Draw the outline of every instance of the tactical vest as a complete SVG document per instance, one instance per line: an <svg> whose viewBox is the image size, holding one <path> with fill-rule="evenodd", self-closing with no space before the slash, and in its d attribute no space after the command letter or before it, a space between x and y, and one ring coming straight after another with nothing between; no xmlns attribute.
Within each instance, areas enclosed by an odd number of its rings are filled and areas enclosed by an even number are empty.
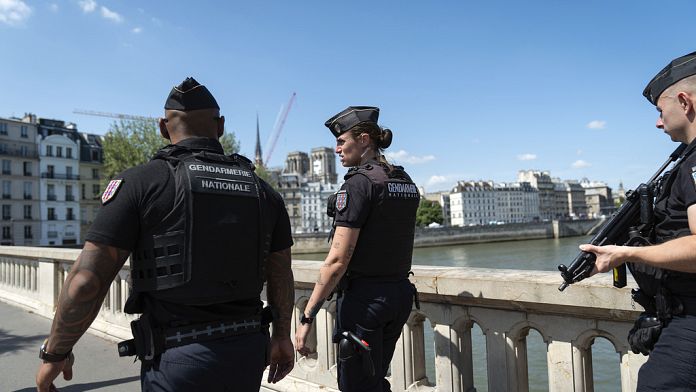
<svg viewBox="0 0 696 392"><path fill-rule="evenodd" d="M420 199L419 191L406 172L401 167L397 166L388 174L382 166L367 164L349 170L345 177L345 181L355 175L364 175L369 179L372 185L373 198L370 212L366 221L360 232L356 247L348 267L348 272L360 276L383 276L406 275L411 267L416 214Z"/></svg>
<svg viewBox="0 0 696 392"><path fill-rule="evenodd" d="M171 210L156 227L142 228L137 248L133 253L131 272L133 293L147 293L153 299L188 305L204 305L258 298L263 286L263 261L268 253L269 235L263 225L261 202L265 196L250 160L235 154L228 156L204 150L192 150L178 146L168 146L158 152L154 159L165 160L175 182L176 196Z"/></svg>
<svg viewBox="0 0 696 392"><path fill-rule="evenodd" d="M628 262L628 267L642 291L652 297L659 291L660 287L664 287L672 294L678 296L696 296L696 274L663 269L645 264ZM689 146L682 157L669 172L665 173L660 181L654 207L654 211L666 211L672 188L682 168L681 164L694 150L694 146ZM658 244L691 234L690 227L686 226L673 230L662 230L654 225L651 241Z"/></svg>

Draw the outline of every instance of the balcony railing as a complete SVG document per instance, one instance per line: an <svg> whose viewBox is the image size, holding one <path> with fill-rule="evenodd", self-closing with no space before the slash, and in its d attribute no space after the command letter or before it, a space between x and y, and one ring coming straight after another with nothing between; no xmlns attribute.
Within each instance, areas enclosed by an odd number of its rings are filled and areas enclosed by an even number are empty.
<svg viewBox="0 0 696 392"><path fill-rule="evenodd" d="M6 148L8 149L0 150L0 155L20 157L30 158L34 159L38 158L38 153L35 151L28 151L20 149L14 148Z"/></svg>
<svg viewBox="0 0 696 392"><path fill-rule="evenodd" d="M47 220L51 221L53 220L57 220L57 216L55 215L48 215Z"/></svg>
<svg viewBox="0 0 696 392"><path fill-rule="evenodd" d="M41 178L55 179L74 180L79 180L80 176L79 175L71 174L60 174L49 172L42 172L41 174Z"/></svg>
<svg viewBox="0 0 696 392"><path fill-rule="evenodd" d="M75 197L72 195L66 195L65 198L66 201L75 201Z"/></svg>
<svg viewBox="0 0 696 392"><path fill-rule="evenodd" d="M2 199L11 199L11 195L9 194L2 194Z"/></svg>
<svg viewBox="0 0 696 392"><path fill-rule="evenodd" d="M54 194L51 194L47 195L47 200L51 201L55 201L57 200L57 196Z"/></svg>
<svg viewBox="0 0 696 392"><path fill-rule="evenodd" d="M67 215L66 218L66 220L71 221L76 220L76 216L74 215Z"/></svg>
<svg viewBox="0 0 696 392"><path fill-rule="evenodd" d="M25 200L32 200L33 198L34 197L30 194L24 194L23 197Z"/></svg>

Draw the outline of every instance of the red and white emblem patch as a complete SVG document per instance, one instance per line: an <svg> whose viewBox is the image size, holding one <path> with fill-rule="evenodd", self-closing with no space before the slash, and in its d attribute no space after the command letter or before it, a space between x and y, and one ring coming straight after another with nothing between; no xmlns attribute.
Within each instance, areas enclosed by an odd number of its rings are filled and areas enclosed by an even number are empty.
<svg viewBox="0 0 696 392"><path fill-rule="evenodd" d="M344 190L340 190L336 195L336 199L335 206L337 211L342 212L346 209L348 201L348 196L346 191Z"/></svg>
<svg viewBox="0 0 696 392"><path fill-rule="evenodd" d="M117 180L111 180L107 186L101 197L102 204L104 205L114 198L121 185L123 181L121 178Z"/></svg>

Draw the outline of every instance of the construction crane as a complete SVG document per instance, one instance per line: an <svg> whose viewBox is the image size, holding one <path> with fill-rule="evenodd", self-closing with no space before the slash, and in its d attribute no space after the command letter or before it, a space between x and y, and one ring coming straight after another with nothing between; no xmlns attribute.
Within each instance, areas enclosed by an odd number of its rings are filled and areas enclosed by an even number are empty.
<svg viewBox="0 0 696 392"><path fill-rule="evenodd" d="M296 96L294 91L291 96L287 105L286 105L284 110L281 109L282 114L280 116L273 131L270 146L267 150L266 156L264 160L265 164L270 164L270 160L277 141L279 137L287 118L289 112L292 106Z"/></svg>
<svg viewBox="0 0 696 392"><path fill-rule="evenodd" d="M78 114L103 117L123 119L128 120L143 120L148 121L157 120L157 117L153 117L133 115L116 113L104 112L88 110L75 109L72 113Z"/></svg>

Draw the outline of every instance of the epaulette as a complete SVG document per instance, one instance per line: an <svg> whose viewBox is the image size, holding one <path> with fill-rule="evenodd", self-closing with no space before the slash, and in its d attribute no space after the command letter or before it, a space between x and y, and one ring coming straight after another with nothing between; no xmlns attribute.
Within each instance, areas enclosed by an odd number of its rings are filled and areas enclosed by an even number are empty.
<svg viewBox="0 0 696 392"><path fill-rule="evenodd" d="M249 170L255 171L256 168L252 161L244 156L236 153L234 153L229 155L230 158L247 166L251 169Z"/></svg>

